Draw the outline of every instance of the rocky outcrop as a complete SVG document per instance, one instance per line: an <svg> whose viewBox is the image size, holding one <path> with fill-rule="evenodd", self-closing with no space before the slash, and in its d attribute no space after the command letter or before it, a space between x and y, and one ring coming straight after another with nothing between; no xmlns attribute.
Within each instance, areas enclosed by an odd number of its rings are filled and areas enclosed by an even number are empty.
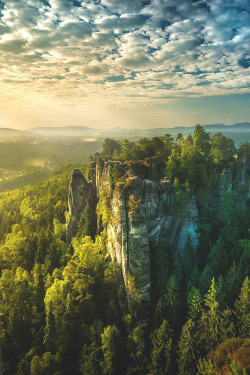
<svg viewBox="0 0 250 375"><path fill-rule="evenodd" d="M223 170L221 174L218 177L219 184L218 188L216 192L216 197L217 201L222 202L225 192L233 191L239 195L238 199L245 203L249 202L250 196L250 157L246 157L238 166L233 169L227 169Z"/></svg>
<svg viewBox="0 0 250 375"><path fill-rule="evenodd" d="M77 231L77 224L81 215L82 215L84 208L89 204L94 211L96 207L96 194L95 189L92 182L87 182L81 171L78 169L74 169L72 173L71 183L70 184L68 201L69 211L69 217L66 224L67 234L67 242L69 243L74 236L76 235Z"/></svg>
<svg viewBox="0 0 250 375"><path fill-rule="evenodd" d="M187 234L189 231L195 247L198 243L198 236L196 231L198 223L198 214L194 198L190 200L190 216L184 220L174 214L174 196L173 187L170 181L166 179L160 180L160 171L154 158L146 163L122 163L118 161L104 163L96 153L90 162L89 173L89 180L87 181L78 169L73 170L69 193L69 219L67 225L67 239L69 243L77 231L77 223L85 207L89 204L94 208L105 187L112 191L111 207L111 215L106 225L107 233L107 249L112 259L120 265L125 285L129 289L130 276L134 278L136 287L143 303L148 305L150 298L150 252L154 251L156 245L160 238L164 238L177 247L181 252L184 246ZM125 174L118 183L114 183L113 175L114 167L119 164Z"/></svg>
<svg viewBox="0 0 250 375"><path fill-rule="evenodd" d="M195 250L198 245L199 236L198 231L198 211L195 196L191 195L181 203L184 207L178 208L176 196L176 188L167 178L161 179L162 169L156 158L150 158L145 162L127 162L123 163L119 161L105 162L100 158L99 154L95 154L89 163L88 181L77 168L73 171L69 194L69 206L70 216L67 226L67 238L69 242L76 233L78 221L84 209L88 203L95 211L97 203L102 201L103 194L108 194L110 199L106 201L108 216L104 221L100 212L97 226L99 231L105 228L107 232L107 248L111 258L120 265L123 278L129 300L130 296L130 281L133 277L143 305L147 306L150 301L150 257L155 250L159 239L165 239L177 249L181 254L184 248L186 239L189 233ZM216 177L217 189L214 198L214 205L219 204L227 190L239 192L246 202L249 197L250 160L246 160L238 170L226 170ZM120 178L115 178L118 169Z"/></svg>
<svg viewBox="0 0 250 375"><path fill-rule="evenodd" d="M198 224L198 213L194 197L190 202L190 216L186 219L181 219L173 215L174 209L174 194L173 187L170 181L165 179L157 182L147 179L143 179L136 176L126 177L125 182L116 184L113 195L112 204L112 211L111 218L107 227L108 241L107 246L112 259L117 261L121 267L125 284L128 285L128 275L134 276L141 299L147 304L150 299L150 253L154 251L159 238L166 238L171 244L175 244L179 251L183 250L188 232L190 234L195 248L198 244L198 235L196 231ZM133 174L130 169L128 174ZM106 166L110 170L110 165Z"/></svg>
<svg viewBox="0 0 250 375"><path fill-rule="evenodd" d="M185 244L187 233L190 233L194 246L198 245L198 235L196 231L198 223L198 214L194 197L189 201L189 215L185 219L178 217L175 213L175 205L174 190L171 182L166 179L160 180L161 171L156 159L148 159L146 163L142 162L134 163L129 162L123 163L119 161L104 162L96 153L90 162L89 177L93 182L87 182L81 173L77 170L73 171L72 180L69 193L70 219L68 226L68 237L69 241L75 233L80 215L89 200L93 201L93 191L98 202L106 190L111 192L110 211L110 216L108 221L105 225L107 232L107 249L112 259L120 265L125 285L129 291L129 278L134 277L136 287L143 303L148 305L150 298L150 253L154 251L159 238L165 238L181 252ZM115 184L114 177L114 171L117 166L123 171L123 175ZM101 218L98 219L98 228L102 227Z"/></svg>

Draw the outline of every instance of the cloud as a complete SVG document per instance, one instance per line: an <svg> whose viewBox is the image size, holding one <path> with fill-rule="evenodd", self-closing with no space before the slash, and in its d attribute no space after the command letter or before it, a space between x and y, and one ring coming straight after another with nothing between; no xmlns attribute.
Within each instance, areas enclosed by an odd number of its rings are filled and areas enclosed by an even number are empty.
<svg viewBox="0 0 250 375"><path fill-rule="evenodd" d="M124 12L125 13L130 12L132 13L136 11L140 11L143 7L151 3L147 0L125 0L127 1L121 0L101 0L101 4L109 8L110 10L122 13Z"/></svg>
<svg viewBox="0 0 250 375"><path fill-rule="evenodd" d="M167 0L88 0L84 1L70 0L6 0L1 2L0 11L0 61L1 71L0 81L3 91L14 90L15 95L28 95L27 86L30 94L36 93L62 101L69 102L85 100L89 104L97 102L104 106L124 101L128 106L139 102L149 106L151 100L160 102L171 96L185 97L187 95L217 95L234 92L246 92L249 88L250 54L250 4L248 0Z"/></svg>
<svg viewBox="0 0 250 375"><path fill-rule="evenodd" d="M90 36L92 32L92 28L91 24L88 23L83 21L80 21L76 22L69 22L62 25L63 26L59 25L59 32L65 33L64 34L66 38L69 37L69 38L74 37L79 38L77 39L83 38L87 36Z"/></svg>
<svg viewBox="0 0 250 375"><path fill-rule="evenodd" d="M24 40L17 39L13 39L11 40L10 40L0 44L0 49L1 51L9 53L10 51L12 54L16 54L22 52L26 43Z"/></svg>

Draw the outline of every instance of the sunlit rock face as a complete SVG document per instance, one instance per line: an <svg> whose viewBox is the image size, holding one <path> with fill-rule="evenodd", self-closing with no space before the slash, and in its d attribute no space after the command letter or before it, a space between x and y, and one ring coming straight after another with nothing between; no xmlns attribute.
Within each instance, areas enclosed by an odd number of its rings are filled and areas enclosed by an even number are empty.
<svg viewBox="0 0 250 375"><path fill-rule="evenodd" d="M99 154L95 154L90 161L87 181L78 169L73 170L69 193L69 219L67 225L67 239L69 243L77 231L77 223L84 209L88 203L94 211L97 205L105 191L109 191L110 196L109 207L109 214L106 224L102 220L101 215L97 216L97 224L98 232L105 228L107 232L107 248L112 260L117 262L120 267L129 301L129 284L130 276L134 277L136 287L146 312L150 299L151 279L150 275L151 259L159 239L165 239L170 244L182 255L188 233L196 251L199 240L199 233L198 229L199 217L195 195L191 196L186 204L185 215L180 215L177 211L175 189L172 182L162 177L162 171L155 158L151 158L144 162L125 162L115 161L105 162L100 158ZM244 199L245 203L249 201L250 159L246 159L245 163L237 169L233 170L226 170L216 176L216 186L211 203L215 211L226 192L234 191L240 199ZM123 170L121 178L114 179L115 165Z"/></svg>
<svg viewBox="0 0 250 375"><path fill-rule="evenodd" d="M249 204L250 194L250 157L246 157L242 164L233 169L229 168L222 171L218 178L218 187L216 193L216 198L218 202L223 202L225 192L235 192L237 195L239 200Z"/></svg>
<svg viewBox="0 0 250 375"><path fill-rule="evenodd" d="M70 242L72 238L76 235L77 231L77 224L79 219L82 214L85 207L88 203L95 211L96 201L96 195L94 187L92 183L87 182L85 178L79 169L74 169L72 173L71 183L70 183L68 200L69 212L69 217L66 224L67 232L67 242Z"/></svg>
<svg viewBox="0 0 250 375"><path fill-rule="evenodd" d="M121 182L112 183L112 173L114 166L117 162L109 162L103 163L98 160L96 162L96 183L98 194L101 194L102 187L108 184L112 190L111 213L107 226L107 248L112 259L116 261L121 267L124 281L126 287L128 285L129 275L135 278L135 283L142 301L147 305L150 300L150 255L154 250L160 238L164 238L170 243L176 245L177 250L182 252L186 239L188 233L190 233L195 249L198 244L198 236L197 232L198 220L198 213L194 196L190 201L190 215L185 219L178 218L174 213L174 193L172 183L166 179L160 179L160 174L155 166L136 163L124 163L123 166L125 172Z"/></svg>

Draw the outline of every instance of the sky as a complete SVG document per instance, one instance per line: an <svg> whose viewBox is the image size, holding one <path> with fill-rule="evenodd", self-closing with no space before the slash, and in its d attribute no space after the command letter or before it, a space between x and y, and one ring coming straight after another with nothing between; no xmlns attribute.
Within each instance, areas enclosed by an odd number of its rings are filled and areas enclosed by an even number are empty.
<svg viewBox="0 0 250 375"><path fill-rule="evenodd" d="M93 127L110 127L145 128L183 126L218 123L232 124L236 122L250 121L250 0L124 0L0 0L0 127L29 128L36 126L50 126L81 125Z"/></svg>

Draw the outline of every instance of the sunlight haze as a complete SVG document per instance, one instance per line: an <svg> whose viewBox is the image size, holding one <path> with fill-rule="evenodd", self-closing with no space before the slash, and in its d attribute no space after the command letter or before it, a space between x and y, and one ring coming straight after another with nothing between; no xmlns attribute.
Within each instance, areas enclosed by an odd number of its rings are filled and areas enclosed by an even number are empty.
<svg viewBox="0 0 250 375"><path fill-rule="evenodd" d="M239 1L205 0L196 1L184 0L132 0L91 0L87 1L49 0L27 0L20 2L8 0L0 2L0 46L1 82L0 127L29 128L35 126L83 125L93 127L158 127L191 126L198 122L202 123L248 121L250 117L249 101L250 67L249 45L250 39L250 5L248 0Z"/></svg>

